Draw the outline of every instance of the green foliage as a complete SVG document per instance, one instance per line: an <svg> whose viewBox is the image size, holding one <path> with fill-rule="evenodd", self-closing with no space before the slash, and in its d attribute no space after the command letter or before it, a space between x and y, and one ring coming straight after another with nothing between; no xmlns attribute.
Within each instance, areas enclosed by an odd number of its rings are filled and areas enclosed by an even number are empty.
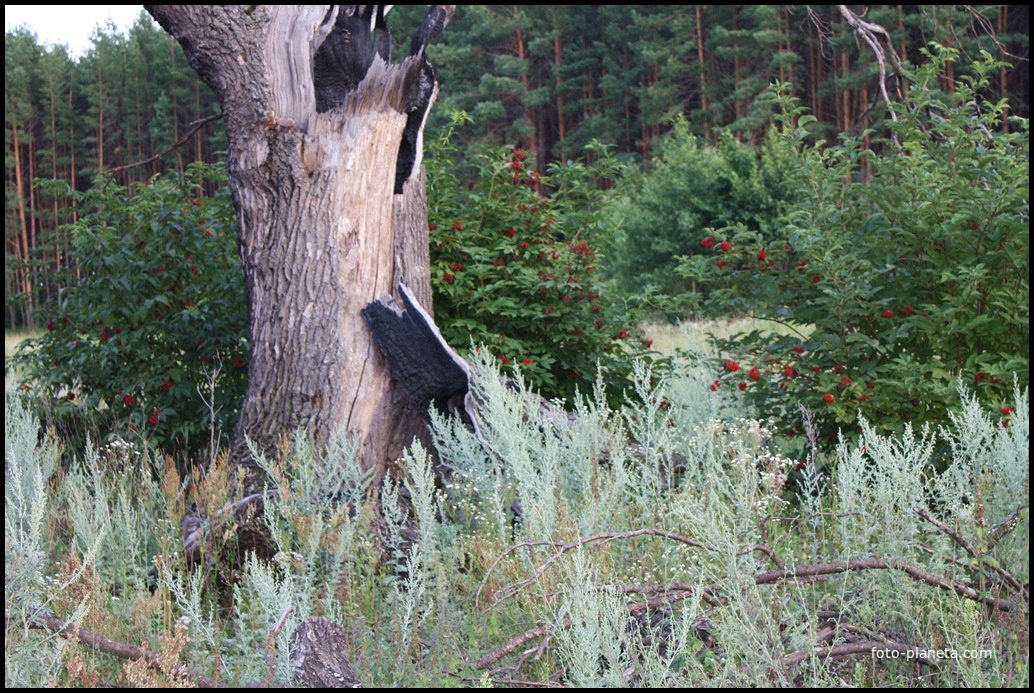
<svg viewBox="0 0 1034 693"><path fill-rule="evenodd" d="M741 143L728 133L723 134L716 145L708 144L692 134L685 119L676 122L672 135L658 146L657 155L646 173L631 176L622 183L626 191L609 212L622 220L616 271L628 291L642 294L654 290L671 297L690 289L694 282L675 271L681 257L697 255L707 250L700 244L714 234L713 229L735 227L749 233L759 233L770 226L780 213L802 195L786 179L786 172L794 157L793 149L778 139L770 139L759 151Z"/></svg>
<svg viewBox="0 0 1034 693"><path fill-rule="evenodd" d="M937 74L954 56L948 49L936 49L929 64L914 75L908 103L896 107L878 154L864 147L861 138L844 138L840 144L810 143L807 127L815 120L784 97L782 130L771 135L779 152L794 147L794 161L782 168L786 184L798 189L799 200L769 225L756 229L739 223L714 230L698 254L684 260L681 273L701 286L701 308L715 315L739 314L779 321L796 330L796 334L776 335L754 332L716 341L715 385L743 390L745 401L778 420L781 430L800 434L799 404L813 411L823 439L834 440L839 427L853 435L862 416L882 431L901 430L905 421L944 423L949 403L956 402L956 380L969 384L983 401L1000 408L1006 405L1013 378L1028 382L1029 322L1029 145L1027 120L1012 118L1009 133L1002 130L1006 103L983 100L980 92L997 64L990 60L960 82L954 96L938 91ZM1009 421L1009 410L1002 409L1002 425Z"/></svg>
<svg viewBox="0 0 1034 693"><path fill-rule="evenodd" d="M452 129L448 129L428 153L429 211L435 318L447 342L461 348L470 344L487 349L507 371L519 366L526 379L547 396L571 397L577 388L590 389L599 363L608 381L618 383L628 376L632 356L649 348L636 324L615 304L605 299L597 271L597 242L609 225L601 212L606 194L596 186L613 178L616 169L605 148L594 144L595 163L571 162L551 165L546 176L536 172L521 148L487 149L470 161L472 185L466 189L461 182L467 173L453 163Z"/></svg>
<svg viewBox="0 0 1034 693"><path fill-rule="evenodd" d="M212 432L232 430L247 378L246 312L231 200L226 189L210 197L203 194L202 185L208 179L223 180L222 168L196 163L183 178L156 178L134 191L107 180L79 198L81 220L68 227L80 277L47 316L46 332L23 343L15 361L23 370L24 390L31 390L46 406L52 421L65 436L83 435L87 423L102 440L135 434L167 450L195 450L213 443Z"/></svg>

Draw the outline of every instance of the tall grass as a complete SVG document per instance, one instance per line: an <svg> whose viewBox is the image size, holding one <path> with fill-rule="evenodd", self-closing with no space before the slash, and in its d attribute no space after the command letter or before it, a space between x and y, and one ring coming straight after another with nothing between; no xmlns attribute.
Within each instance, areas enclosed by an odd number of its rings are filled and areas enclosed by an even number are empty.
<svg viewBox="0 0 1034 693"><path fill-rule="evenodd" d="M573 404L573 417L543 403L517 378L508 384L485 362L476 363L479 434L450 419L433 418L436 458L417 446L401 458L385 486L374 492L348 435L319 451L301 437L259 460L278 492L260 517L271 537L272 559L238 558L234 526L220 525L202 559L190 570L178 554L178 520L191 504L215 509L232 495L224 456L204 476L180 477L175 466L129 443L69 452L76 461L65 468L58 463L60 449L11 391L5 395L6 685L170 685L191 680L175 664L237 686L264 680L291 686L291 631L306 618L329 618L345 626L353 666L367 686L457 685L698 686L1027 685L1028 675L1029 487L1029 395L1017 389L1006 427L963 391L963 405L946 429L885 437L866 427L857 444L812 452L805 465L778 454L765 421L743 416L701 374L686 366L660 379L641 367L625 408L613 410L599 388ZM48 614L125 644L146 645L171 665L144 677L138 669L43 628ZM928 453L936 440L951 449L951 464L938 473ZM949 658L972 650L982 656Z"/></svg>

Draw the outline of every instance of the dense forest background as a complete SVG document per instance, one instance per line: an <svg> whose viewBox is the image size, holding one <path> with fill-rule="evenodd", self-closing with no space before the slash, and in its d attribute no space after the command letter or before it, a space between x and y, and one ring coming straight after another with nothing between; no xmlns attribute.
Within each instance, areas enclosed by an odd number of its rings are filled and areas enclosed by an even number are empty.
<svg viewBox="0 0 1034 693"><path fill-rule="evenodd" d="M692 133L711 141L727 131L746 144L758 141L768 126L772 105L769 84L786 83L829 133L861 133L879 118L878 65L869 46L860 43L835 6L476 5L459 7L454 21L432 50L442 89L427 132L434 133L456 110L470 113L474 124L464 130L460 150L483 142L512 144L528 149L540 170L550 161L586 155L585 146L594 140L613 145L615 153L631 165L648 167L655 147L683 114ZM64 226L78 217L73 191L86 190L104 174L123 184L142 184L156 174L182 170L194 160L214 161L226 144L216 98L188 66L178 45L144 13L126 34L100 27L88 52L74 60L64 47L44 47L27 29L8 31L5 41L5 327L38 327L37 307L57 300L61 287L78 281ZM854 11L886 29L902 63L922 63L922 49L932 41L960 50L959 71L985 51L1011 64L997 75L989 99L1008 98L1014 115L1029 116L1029 10L1027 6L872 5ZM419 7L401 6L389 17L400 48L419 16ZM943 90L954 92L954 73L943 76Z"/></svg>

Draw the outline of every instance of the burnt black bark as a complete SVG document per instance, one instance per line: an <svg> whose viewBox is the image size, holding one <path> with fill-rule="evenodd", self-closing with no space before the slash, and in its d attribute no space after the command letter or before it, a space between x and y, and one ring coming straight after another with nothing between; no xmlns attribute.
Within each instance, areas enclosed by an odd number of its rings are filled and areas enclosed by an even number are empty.
<svg viewBox="0 0 1034 693"><path fill-rule="evenodd" d="M316 99L316 109L318 113L323 113L341 105L349 93L354 92L369 70L376 56L389 64L391 59L391 37L385 21L386 9L381 5L354 6L344 5L333 7L324 21L329 21L336 11L332 29L321 45L317 48L313 61L313 77Z"/></svg>
<svg viewBox="0 0 1034 693"><path fill-rule="evenodd" d="M399 307L390 296L369 304L362 312L375 343L386 359L394 382L403 392L410 405L417 411L426 413L431 405L446 413L461 412L468 424L472 424L471 417L463 403L470 390L470 367L445 341L431 318L416 301L412 294L403 283L397 288L403 304Z"/></svg>

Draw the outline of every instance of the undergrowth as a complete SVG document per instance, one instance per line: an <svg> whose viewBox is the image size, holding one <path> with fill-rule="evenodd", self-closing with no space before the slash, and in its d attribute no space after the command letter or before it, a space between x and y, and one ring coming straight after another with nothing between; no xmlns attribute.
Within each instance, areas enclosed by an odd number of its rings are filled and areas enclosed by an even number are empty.
<svg viewBox="0 0 1034 693"><path fill-rule="evenodd" d="M1005 426L962 388L962 405L945 428L885 436L865 425L857 441L790 460L777 452L766 421L742 417L707 378L689 368L660 378L640 366L623 410L612 409L601 386L576 401L572 416L535 396L517 375L505 383L485 360L477 364L478 434L449 418L433 420L436 457L418 446L408 452L382 488L373 490L347 435L318 451L301 436L259 460L278 492L262 513L274 546L271 561L249 556L230 574L231 551L210 551L188 571L180 549L179 520L192 504L215 511L231 497L225 458L218 458L205 475L181 477L176 465L128 443L71 452L76 462L63 469L60 442L45 434L17 395L7 392L5 406L5 684L9 686L291 685L291 634L302 621L317 617L334 620L345 628L349 658L365 686L563 685L568 686L1026 686L1029 679L1029 394L1016 388ZM153 656L133 663L85 644L92 633ZM940 444L951 451L947 469L935 473L930 451ZM233 527L222 527L216 541L233 549ZM55 632L63 623L78 629L80 640Z"/></svg>

